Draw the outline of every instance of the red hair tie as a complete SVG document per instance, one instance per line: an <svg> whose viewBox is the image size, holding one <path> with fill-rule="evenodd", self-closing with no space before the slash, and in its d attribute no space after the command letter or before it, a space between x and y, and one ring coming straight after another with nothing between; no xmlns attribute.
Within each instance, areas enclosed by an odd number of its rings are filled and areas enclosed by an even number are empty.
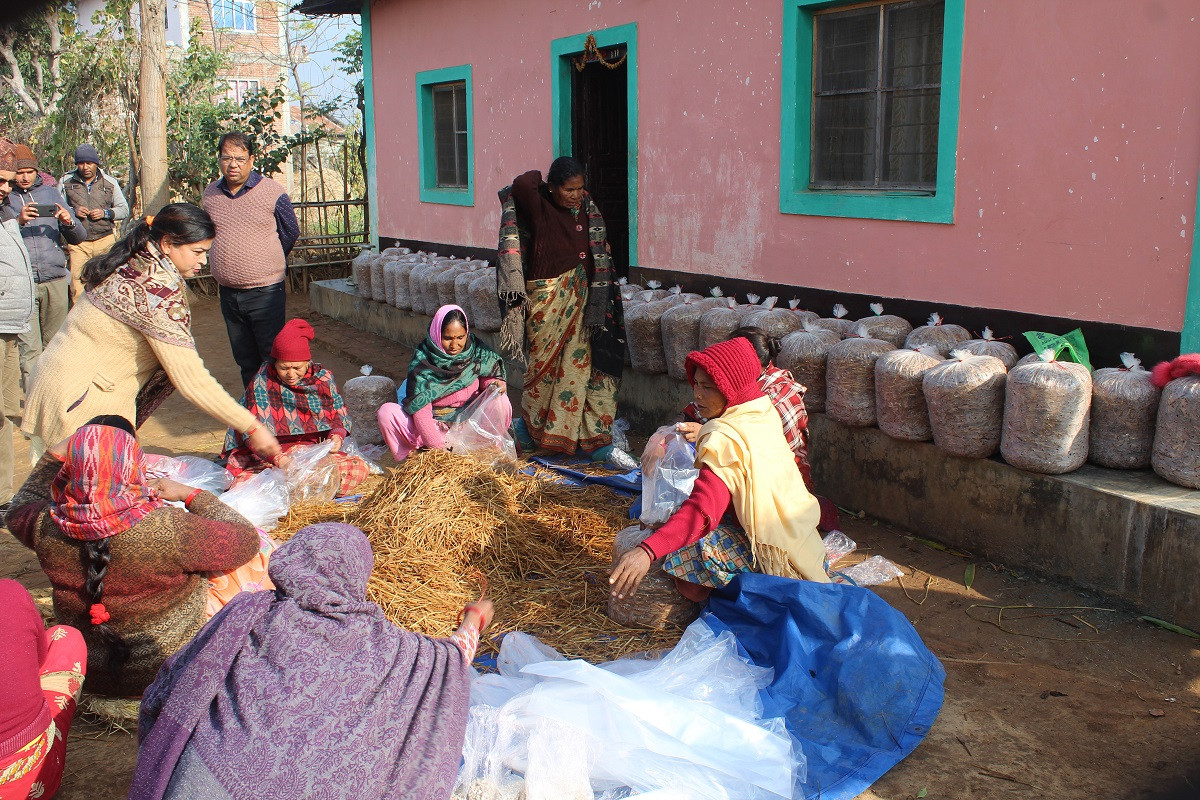
<svg viewBox="0 0 1200 800"><path fill-rule="evenodd" d="M90 606L89 611L92 625L100 625L109 621L111 616L102 603L97 603Z"/></svg>

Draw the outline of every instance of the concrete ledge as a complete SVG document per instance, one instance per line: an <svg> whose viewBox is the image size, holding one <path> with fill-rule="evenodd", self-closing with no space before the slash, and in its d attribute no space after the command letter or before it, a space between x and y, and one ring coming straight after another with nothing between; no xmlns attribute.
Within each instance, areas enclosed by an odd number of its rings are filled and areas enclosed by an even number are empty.
<svg viewBox="0 0 1200 800"><path fill-rule="evenodd" d="M875 428L849 428L818 414L811 415L813 475L821 492L844 506L861 510L881 520L1003 564L1051 577L1125 600L1151 614L1200 631L1200 492L1169 484L1148 471L1117 471L1088 466L1068 475L1049 476L1021 471L997 459L975 460L950 457L931 444L897 441ZM413 347L426 336L431 319L358 297L344 279L314 282L310 289L310 308L353 326ZM665 375L647 375L628 370L623 378L619 398L620 413L639 431L650 431L675 417L692 397L688 386ZM510 382L519 386L524 374L518 365L508 363ZM482 331L479 338L495 347L495 335Z"/></svg>

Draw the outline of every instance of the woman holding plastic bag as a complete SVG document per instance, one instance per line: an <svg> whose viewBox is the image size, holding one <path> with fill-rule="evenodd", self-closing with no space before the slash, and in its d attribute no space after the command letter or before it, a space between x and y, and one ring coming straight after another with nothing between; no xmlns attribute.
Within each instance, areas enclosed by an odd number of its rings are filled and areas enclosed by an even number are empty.
<svg viewBox="0 0 1200 800"><path fill-rule="evenodd" d="M273 465L286 466L289 450L332 440L331 458L335 460L340 480L338 494L349 494L369 475L369 466L362 457L344 452L343 445L351 431L352 424L332 374L320 364L313 362L309 342L316 336L312 326L304 319L294 319L287 322L274 341L270 358L257 372L247 388L242 403L264 428L279 439L282 453L269 463L258 456L240 432L231 428L227 433L223 453L226 458L226 469L235 476L234 487Z"/></svg>
<svg viewBox="0 0 1200 800"><path fill-rule="evenodd" d="M399 403L384 403L378 411L378 423L385 440L395 459L401 461L417 448L446 449L449 424L461 408L473 402L485 391L491 391L491 408L484 410L506 429L511 425L512 407L506 393L504 365L501 357L470 333L465 312L458 305L446 305L439 308L432 321L426 339L418 346L410 363L404 388L398 394Z"/></svg>
<svg viewBox="0 0 1200 800"><path fill-rule="evenodd" d="M770 399L781 420L785 437L794 456L797 467L809 492L816 496L808 455L809 439L807 410L804 403L805 387L794 379L790 371L776 367L773 362L778 356L780 342L758 327L747 326L735 329L729 338L745 338L754 348L762 369L757 382L759 386ZM708 420L702 417L694 401L683 410L681 422L675 428L690 442L695 443L702 425ZM840 530L840 522L836 504L826 498L817 496L821 511L820 529L827 531Z"/></svg>
<svg viewBox="0 0 1200 800"><path fill-rule="evenodd" d="M470 661L493 613L490 600L466 605L458 631L449 639L436 639L398 628L366 594L374 554L364 532L345 524L327 523L304 527L275 553L270 569L278 591L239 598L220 613L193 642L171 659L145 695L139 721L139 756L129 796L133 800L157 800L200 797L245 800L267 797L441 800L450 796L462 753L471 683Z"/></svg>
<svg viewBox="0 0 1200 800"><path fill-rule="evenodd" d="M166 479L147 481L145 474L145 457L126 419L98 417L46 452L16 496L5 521L10 531L36 554L53 587L54 610L58 622L82 630L88 651L88 687L94 693L121 697L138 696L151 683L163 661L193 637L209 617L238 591L271 588L259 535L252 524L212 494ZM220 581L220 591L210 581L210 572ZM167 505L168 501L183 502L185 509Z"/></svg>
<svg viewBox="0 0 1200 800"><path fill-rule="evenodd" d="M816 529L821 509L805 487L771 402L757 383L762 369L752 344L744 338L736 338L688 355L685 367L699 413L708 420L698 432L696 463L700 470L689 497L672 517L638 546L621 557L610 578L612 593L620 598L635 591L655 559L666 555L664 569L675 578L679 591L691 600L703 601L711 589L725 585L739 572L755 571L785 577L827 582L824 545Z"/></svg>

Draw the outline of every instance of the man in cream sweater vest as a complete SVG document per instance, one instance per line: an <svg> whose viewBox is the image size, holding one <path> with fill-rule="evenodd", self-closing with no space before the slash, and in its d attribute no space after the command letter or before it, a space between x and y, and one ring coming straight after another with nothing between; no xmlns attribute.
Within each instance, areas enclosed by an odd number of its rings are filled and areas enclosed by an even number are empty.
<svg viewBox="0 0 1200 800"><path fill-rule="evenodd" d="M213 276L219 286L220 301L234 358L239 366L243 383L247 385L268 357L275 337L285 322L286 305L285 272L287 256L299 236L299 225L289 197L282 185L254 170L253 141L245 133L231 132L223 135L218 144L218 159L222 177L208 186L203 194L203 206L216 224L216 236L207 259Z"/></svg>

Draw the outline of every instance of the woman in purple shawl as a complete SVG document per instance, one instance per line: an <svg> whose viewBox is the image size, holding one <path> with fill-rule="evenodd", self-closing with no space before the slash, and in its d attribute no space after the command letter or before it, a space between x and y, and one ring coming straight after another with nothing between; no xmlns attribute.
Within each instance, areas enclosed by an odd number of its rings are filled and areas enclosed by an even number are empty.
<svg viewBox="0 0 1200 800"><path fill-rule="evenodd" d="M451 640L434 639L397 628L365 594L374 556L365 534L350 525L327 523L306 527L272 554L269 569L277 591L240 595L215 615L190 644L169 659L144 695L139 723L140 752L130 793L130 800L184 798L219 800L327 798L442 800L450 797L461 756L469 694L469 663L492 608L487 600L467 607L463 625Z"/></svg>

